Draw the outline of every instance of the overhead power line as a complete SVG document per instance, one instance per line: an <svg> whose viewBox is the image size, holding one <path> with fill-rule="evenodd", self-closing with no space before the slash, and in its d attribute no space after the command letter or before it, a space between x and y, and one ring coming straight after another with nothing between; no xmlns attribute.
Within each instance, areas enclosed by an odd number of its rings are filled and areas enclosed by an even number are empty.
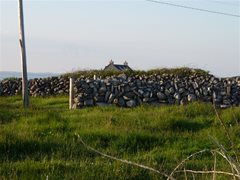
<svg viewBox="0 0 240 180"><path fill-rule="evenodd" d="M194 10L205 12L217 14L228 16L236 17L240 18L240 15L227 13L218 11L214 11L206 9L197 8L183 5L175 4L161 1L151 0L145 0L147 1L155 3L162 4L166 5L173 6L181 8L189 9Z"/></svg>

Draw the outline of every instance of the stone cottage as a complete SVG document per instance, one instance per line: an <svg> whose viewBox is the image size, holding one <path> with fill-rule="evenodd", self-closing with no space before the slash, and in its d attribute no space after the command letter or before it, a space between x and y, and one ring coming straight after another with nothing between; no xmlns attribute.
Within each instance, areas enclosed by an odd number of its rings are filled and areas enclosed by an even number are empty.
<svg viewBox="0 0 240 180"><path fill-rule="evenodd" d="M123 65L119 64L113 64L115 63L111 60L107 66L105 66L104 70L109 70L120 71L133 70L127 65L129 64L125 61Z"/></svg>

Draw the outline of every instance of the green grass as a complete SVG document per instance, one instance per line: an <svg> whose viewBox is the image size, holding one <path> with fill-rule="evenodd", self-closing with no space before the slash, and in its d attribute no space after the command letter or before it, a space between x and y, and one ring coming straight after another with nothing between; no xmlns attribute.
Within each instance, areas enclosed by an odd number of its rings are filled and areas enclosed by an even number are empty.
<svg viewBox="0 0 240 180"><path fill-rule="evenodd" d="M155 75L161 75L165 74L177 76L188 76L197 74L198 75L202 75L204 76L209 75L209 72L201 69L194 69L186 67L181 67L177 68L161 68L153 69L146 71L141 70L137 70L131 71L133 70L128 70L124 71L125 74L131 76L148 75L146 76ZM94 70L79 70L81 71L76 71L64 74L64 75L62 76L73 77L77 78L82 76L87 77L92 77L95 75L99 77L101 76L103 78L109 76L122 74L123 72L114 71Z"/></svg>
<svg viewBox="0 0 240 180"><path fill-rule="evenodd" d="M215 116L213 108L210 104L194 103L184 106L167 106L155 107L146 105L131 109L124 109L112 106L108 107L97 107L68 111L68 97L31 98L31 107L25 111L22 107L21 97L16 96L14 97L0 97L0 179L46 179L47 176L50 179L166 179L159 174L111 160L103 157L87 149L79 140L75 134L79 134L84 141L92 147L100 151L113 156L139 163L152 167L168 174L185 158L193 153L206 148L213 149L218 148L216 144L211 140L210 136L217 138L222 145L228 150L230 155L234 154L229 147L231 147L222 128ZM240 107L231 109L221 110L220 114L230 131L231 136L236 145L238 158L240 154L240 125ZM194 158L186 163L185 167L189 169L200 170L213 169L213 157L209 152ZM226 161L218 156L217 165L217 170L231 171ZM211 179L212 175L194 175L199 179ZM174 177L183 178L185 174L176 174ZM227 179L227 176L216 176L220 179ZM191 173L188 177L192 178Z"/></svg>

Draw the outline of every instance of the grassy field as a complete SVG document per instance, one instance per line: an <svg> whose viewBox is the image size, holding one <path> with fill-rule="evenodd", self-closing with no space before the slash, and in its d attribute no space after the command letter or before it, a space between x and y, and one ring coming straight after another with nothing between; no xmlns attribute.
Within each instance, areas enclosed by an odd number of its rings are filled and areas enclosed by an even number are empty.
<svg viewBox="0 0 240 180"><path fill-rule="evenodd" d="M240 108L232 108L219 111L234 145L232 149L226 134L217 117L211 104L194 103L184 106L167 106L155 107L146 105L132 109L122 109L114 106L89 108L78 110L68 110L68 97L31 98L31 107L27 110L22 109L21 97L0 97L0 179L122 179L166 179L166 177L154 172L103 157L82 144L78 136L88 145L108 155L127 160L151 167L169 175L179 163L190 155L203 149L220 150L218 144L212 139L216 139L233 159L240 158ZM191 158L179 167L178 171L185 169L196 170L214 170L214 157L212 153L206 152ZM190 179L213 179L213 174L198 174L175 172L173 178L184 179L186 175ZM216 170L232 172L227 160L218 155L216 159ZM232 176L222 175L217 175L216 179L228 179Z"/></svg>

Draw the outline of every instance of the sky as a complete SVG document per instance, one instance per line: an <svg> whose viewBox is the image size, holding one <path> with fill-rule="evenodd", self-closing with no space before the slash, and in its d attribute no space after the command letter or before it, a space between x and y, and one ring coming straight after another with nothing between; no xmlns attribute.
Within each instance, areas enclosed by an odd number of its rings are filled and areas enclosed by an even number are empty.
<svg viewBox="0 0 240 180"><path fill-rule="evenodd" d="M151 2L144 0L97 0L93 1L75 0L23 0L24 4L24 13L27 59L28 72L42 72L63 73L77 70L90 69L102 69L108 64L111 59L117 64L121 64L126 60L131 68L141 70L146 70L156 68L163 68L188 67L204 69L217 76L223 77L240 75L240 18L175 7ZM0 0L0 71L21 71L21 65L19 41L18 14L18 4L17 0ZM210 10L240 15L240 0L158 0L161 1Z"/></svg>

